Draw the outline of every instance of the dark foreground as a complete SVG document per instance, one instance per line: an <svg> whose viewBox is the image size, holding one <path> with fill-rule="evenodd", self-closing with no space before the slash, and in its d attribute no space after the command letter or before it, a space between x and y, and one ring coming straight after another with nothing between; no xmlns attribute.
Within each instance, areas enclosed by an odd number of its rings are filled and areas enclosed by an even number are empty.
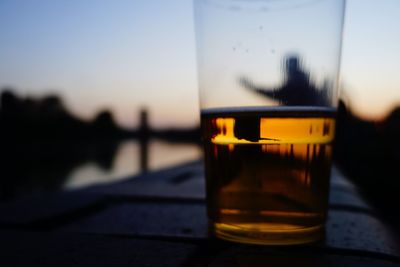
<svg viewBox="0 0 400 267"><path fill-rule="evenodd" d="M19 200L0 204L0 266L253 266L398 266L400 262L400 240L395 233L359 195L356 188L335 168L333 174L326 238L323 242L307 246L275 247L236 244L215 240L208 237L205 204L202 163L199 161L143 176L120 183L93 187L88 189Z"/></svg>

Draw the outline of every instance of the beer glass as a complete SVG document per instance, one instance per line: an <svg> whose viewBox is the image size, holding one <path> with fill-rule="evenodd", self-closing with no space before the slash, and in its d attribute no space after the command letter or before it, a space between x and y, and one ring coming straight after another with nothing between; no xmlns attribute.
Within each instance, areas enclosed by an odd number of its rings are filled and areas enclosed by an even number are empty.
<svg viewBox="0 0 400 267"><path fill-rule="evenodd" d="M194 7L202 135L204 146L207 204L210 232L218 238L244 243L282 245L307 243L320 240L323 236L327 210L332 150L335 128L335 118L343 20L345 5L345 0L194 0Z"/></svg>

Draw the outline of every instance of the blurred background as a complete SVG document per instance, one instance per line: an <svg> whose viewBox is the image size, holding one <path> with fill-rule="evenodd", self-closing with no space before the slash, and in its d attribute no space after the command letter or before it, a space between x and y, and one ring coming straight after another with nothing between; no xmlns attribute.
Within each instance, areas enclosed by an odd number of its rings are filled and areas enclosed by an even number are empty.
<svg viewBox="0 0 400 267"><path fill-rule="evenodd" d="M78 188L121 180L131 176L201 158L194 27L192 1L184 0L111 1L103 0L71 1L55 0L25 1L20 0L0 0L0 50L1 138L0 201L8 201L17 197ZM390 220L398 223L396 194L400 189L397 165L400 161L400 32L400 2L396 0L348 0L344 33L341 84L341 103L339 107L335 160L338 167L359 186L365 196Z"/></svg>
<svg viewBox="0 0 400 267"><path fill-rule="evenodd" d="M77 188L105 182L112 182L146 171L159 169L201 157L198 133L199 119L192 7L191 1L112 1L98 0L80 1L44 0L36 1L0 1L0 78L3 140L4 144L2 152L6 159L1 175L0 199L8 199L18 195Z"/></svg>

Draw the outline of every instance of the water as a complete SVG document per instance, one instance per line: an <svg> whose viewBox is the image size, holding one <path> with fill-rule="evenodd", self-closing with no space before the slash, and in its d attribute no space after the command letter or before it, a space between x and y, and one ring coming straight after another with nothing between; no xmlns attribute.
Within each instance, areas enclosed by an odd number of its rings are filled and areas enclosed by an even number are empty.
<svg viewBox="0 0 400 267"><path fill-rule="evenodd" d="M22 139L17 142L4 142L0 153L3 157L0 184L0 202L28 196L45 194L64 190L79 189L94 185L110 183L127 179L146 171L152 171L170 167L201 158L202 154L200 146L194 143L175 142L171 143L162 140L152 139L139 141L134 139L122 141L110 139L76 140L66 140L62 141L52 140L26 140Z"/></svg>
<svg viewBox="0 0 400 267"><path fill-rule="evenodd" d="M143 154L141 151L141 144L136 140L130 140L124 141L119 144L112 163L111 168L107 169L101 167L97 164L93 162L88 162L81 165L72 170L70 174L64 182L63 189L74 189L81 188L92 185L116 182L131 178L133 176L141 173L144 171L153 171L172 166L200 158L202 154L201 149L198 145L191 143L171 143L164 141L155 139L149 141L147 145L147 160L143 158ZM142 165L146 162L146 168Z"/></svg>

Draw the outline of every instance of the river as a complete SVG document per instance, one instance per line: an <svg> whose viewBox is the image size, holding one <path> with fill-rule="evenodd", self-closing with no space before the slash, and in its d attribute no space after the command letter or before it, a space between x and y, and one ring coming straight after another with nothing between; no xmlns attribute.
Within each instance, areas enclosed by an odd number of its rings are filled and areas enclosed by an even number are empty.
<svg viewBox="0 0 400 267"><path fill-rule="evenodd" d="M201 158L202 154L200 146L192 143L171 143L157 139L153 139L148 142L146 155L144 155L140 143L136 140L129 140L121 142L118 146L110 168L104 168L93 162L86 162L72 170L65 180L64 189L76 189L98 184L110 183L127 179L139 174L144 171L153 171ZM145 156L148 159L143 159Z"/></svg>

